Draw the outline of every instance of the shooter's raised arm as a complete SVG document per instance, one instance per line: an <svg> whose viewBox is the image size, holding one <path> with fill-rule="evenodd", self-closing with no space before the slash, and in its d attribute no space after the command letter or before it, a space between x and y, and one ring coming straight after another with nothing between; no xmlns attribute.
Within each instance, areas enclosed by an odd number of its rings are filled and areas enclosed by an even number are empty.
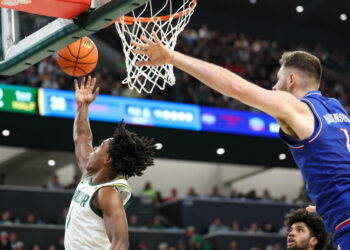
<svg viewBox="0 0 350 250"><path fill-rule="evenodd" d="M95 78L91 79L90 75L87 79L83 77L79 88L78 83L76 79L74 80L75 86L75 94L77 105L77 109L74 122L73 133L73 137L75 145L75 152L78 165L81 172L83 176L87 174L86 168L88 157L92 150L92 133L90 127L88 115L88 108L91 103L95 100L98 94L100 88L98 88L93 92L95 86L96 80Z"/></svg>

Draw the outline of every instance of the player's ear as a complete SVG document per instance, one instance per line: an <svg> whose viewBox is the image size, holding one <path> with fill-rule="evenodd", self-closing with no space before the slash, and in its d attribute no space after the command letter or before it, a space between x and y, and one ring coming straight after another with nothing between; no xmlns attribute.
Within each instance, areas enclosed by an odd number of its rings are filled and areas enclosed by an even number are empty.
<svg viewBox="0 0 350 250"><path fill-rule="evenodd" d="M290 73L288 76L287 80L288 88L289 89L291 89L295 87L296 83L296 75L294 73Z"/></svg>
<svg viewBox="0 0 350 250"><path fill-rule="evenodd" d="M313 248L317 245L318 241L319 240L315 237L311 237L310 241L309 242L310 246Z"/></svg>
<svg viewBox="0 0 350 250"><path fill-rule="evenodd" d="M105 165L109 165L112 164L113 160L113 158L109 156L108 156L106 160L104 162Z"/></svg>

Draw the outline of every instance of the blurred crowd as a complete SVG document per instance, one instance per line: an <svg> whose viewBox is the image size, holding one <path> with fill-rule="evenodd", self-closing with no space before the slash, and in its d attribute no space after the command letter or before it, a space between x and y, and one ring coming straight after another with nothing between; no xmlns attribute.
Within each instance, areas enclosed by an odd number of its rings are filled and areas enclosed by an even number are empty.
<svg viewBox="0 0 350 250"><path fill-rule="evenodd" d="M193 226L183 229L179 228L170 222L166 217L158 213L157 208L147 220L141 215L132 212L127 214L128 218L129 229L143 230L186 230L186 238L180 239L177 245L172 245L166 242L159 245L159 249L164 250L185 250L210 249L209 244L204 240L203 236L207 234L214 234L219 232L234 233L252 235L264 235L285 236L287 232L286 226L274 225L270 221L260 224L256 221L252 221L248 224L240 224L238 217L228 221L216 216L206 228L199 231ZM217 186L213 187L211 193L204 195L199 195L194 187L189 187L187 194L183 197L179 197L177 188L172 188L167 196L163 197L160 191L155 190L151 182L146 182L142 190L138 194L141 199L145 198L149 200L154 204L155 208L160 207L164 204L175 202L181 198L184 198L188 200L196 198L215 201L221 200L241 202L250 201L268 203L277 203L286 202L287 198L285 195L277 199L272 197L267 189L262 191L262 195L258 196L256 191L252 190L246 194L240 193L233 189L229 194L223 195ZM64 207L60 214L56 215L56 219L51 221L46 221L39 217L40 215L28 210L28 214L21 216L14 211L7 210L1 211L0 225L39 225L46 226L53 225L64 226L68 213L68 207ZM4 249L23 250L21 249L34 250L43 249L38 245L30 246L26 246L25 242L18 240L18 236L13 232L1 232L1 243L0 250ZM63 190L67 189L74 190L80 179L74 176L71 184L65 186L61 184L57 175L54 175L49 182L44 187L50 190ZM262 248L258 246L250 250L279 250L284 248L277 241L275 244ZM145 250L149 249L145 242L139 241L133 243L130 249L141 249ZM61 239L55 244L51 245L48 250L63 249L63 239ZM226 249L235 250L239 249L239 242L232 241ZM304 206L308 201L301 195L293 201ZM1 184L6 186L6 175L1 174L2 180ZM12 248L9 248L10 244Z"/></svg>
<svg viewBox="0 0 350 250"><path fill-rule="evenodd" d="M316 55L321 59L324 69L324 73L321 85L321 89L324 95L338 98L349 113L350 109L350 82L349 78L350 58L345 51L327 51L319 44L313 47L302 44L295 44L291 43L287 46L282 47L275 41L263 40L257 37L249 37L241 33L221 33L211 30L204 24L200 29L196 30L189 28L185 29L178 38L176 50L212 63L220 65L229 70L238 74L244 78L253 82L262 87L270 90L277 81L276 75L279 68L279 59L284 50L306 50ZM164 91L156 90L151 94L139 94L135 91L130 90L122 81L126 75L125 59L122 55L121 60L117 61L112 69L104 66L100 63L93 73L96 78L102 94L120 96L161 100L188 103L243 110L252 109L231 98L222 95L210 89L187 74L175 69L176 83L173 87L168 86ZM64 74L58 67L55 54L23 72L11 77L0 77L1 82L19 85L69 90L73 90L72 78ZM96 33L97 37L116 49L123 55L121 42L113 25ZM23 35L27 35L30 26L41 27L48 21L45 17L34 18L29 14L20 17L30 24L27 28L22 30Z"/></svg>
<svg viewBox="0 0 350 250"><path fill-rule="evenodd" d="M14 232L1 231L0 234L0 250L45 250L47 249L42 248L39 244L35 244L31 246L27 246L24 242L19 239L18 234ZM48 246L47 250L60 250L64 250L64 239L65 238L61 237L56 244L52 244Z"/></svg>

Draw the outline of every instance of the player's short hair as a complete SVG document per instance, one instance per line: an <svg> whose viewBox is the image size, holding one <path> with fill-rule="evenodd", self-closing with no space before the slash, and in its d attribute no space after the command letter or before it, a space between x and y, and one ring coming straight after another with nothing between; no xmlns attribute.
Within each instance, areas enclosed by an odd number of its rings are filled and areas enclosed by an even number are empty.
<svg viewBox="0 0 350 250"><path fill-rule="evenodd" d="M122 175L128 178L136 175L139 176L143 175L143 171L148 167L154 164L155 147L153 138L141 137L137 136L136 134L126 129L125 125L122 121L117 128L114 133L109 145L108 153L112 160L112 167L117 174Z"/></svg>
<svg viewBox="0 0 350 250"><path fill-rule="evenodd" d="M322 68L320 60L315 56L311 54L304 51L289 51L283 53L279 61L280 65L284 67L291 67L296 68L301 71L305 73L310 77L314 78L318 84L321 82L322 74Z"/></svg>
<svg viewBox="0 0 350 250"><path fill-rule="evenodd" d="M310 236L312 237L316 237L318 241L318 242L315 247L315 250L322 250L326 249L329 240L329 236L325 230L324 223L321 217L320 217L315 213L309 213L305 208L301 208L297 210L292 210L284 217L286 217L286 221L285 222L287 226L289 231L291 227L294 223L301 222L305 223L310 232Z"/></svg>

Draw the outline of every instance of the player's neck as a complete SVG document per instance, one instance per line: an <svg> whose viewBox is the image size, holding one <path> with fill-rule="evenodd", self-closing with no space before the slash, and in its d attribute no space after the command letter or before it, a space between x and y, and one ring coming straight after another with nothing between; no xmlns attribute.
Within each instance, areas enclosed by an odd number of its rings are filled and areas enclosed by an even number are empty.
<svg viewBox="0 0 350 250"><path fill-rule="evenodd" d="M295 88L297 89L293 89L290 93L296 97L297 99L301 99L302 98L308 93L311 91L315 91L315 89L307 88L309 89L299 88Z"/></svg>
<svg viewBox="0 0 350 250"><path fill-rule="evenodd" d="M117 176L114 172L108 171L105 169L100 169L100 170L92 175L92 182L95 183L101 183L108 182L116 178Z"/></svg>

